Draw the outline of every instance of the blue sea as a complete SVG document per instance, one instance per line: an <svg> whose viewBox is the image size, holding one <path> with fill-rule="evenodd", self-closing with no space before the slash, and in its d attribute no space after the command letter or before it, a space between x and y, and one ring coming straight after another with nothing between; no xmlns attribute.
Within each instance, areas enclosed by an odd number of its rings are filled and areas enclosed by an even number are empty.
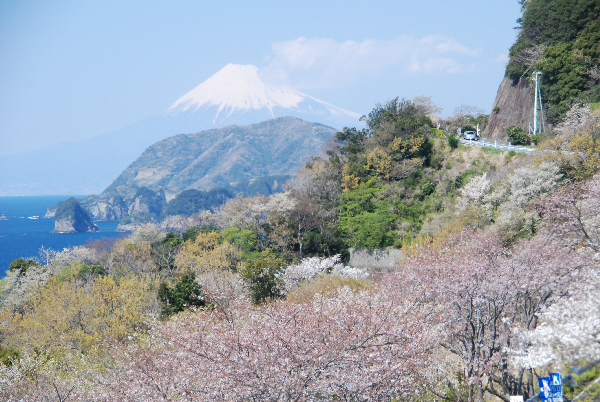
<svg viewBox="0 0 600 402"><path fill-rule="evenodd" d="M18 258L38 257L40 247L50 248L59 251L67 247L83 245L89 241L107 237L123 237L128 233L116 232L118 222L112 222L94 221L100 230L96 232L84 233L50 233L54 228L54 218L42 218L46 213L48 207L69 198L68 194L59 196L34 196L0 197L0 215L4 214L7 220L0 220L0 278L4 277L11 262ZM75 198L82 199L87 196L74 196ZM28 219L33 216L39 216L39 219Z"/></svg>

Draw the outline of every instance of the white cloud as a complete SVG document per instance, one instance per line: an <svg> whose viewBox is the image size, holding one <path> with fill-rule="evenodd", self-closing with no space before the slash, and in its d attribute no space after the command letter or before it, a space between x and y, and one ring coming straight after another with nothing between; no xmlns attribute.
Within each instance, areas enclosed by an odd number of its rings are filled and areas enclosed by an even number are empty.
<svg viewBox="0 0 600 402"><path fill-rule="evenodd" d="M290 84L298 88L318 88L352 84L365 75L375 74L393 69L399 73L408 74L456 74L472 72L474 68L473 61L479 54L479 50L470 48L451 38L439 35L433 35L420 38L404 36L389 41L367 40L360 42L351 41L339 42L332 39L320 38L299 38L294 40L276 43L272 46L274 54L268 61L267 66L261 70L265 78Z"/></svg>

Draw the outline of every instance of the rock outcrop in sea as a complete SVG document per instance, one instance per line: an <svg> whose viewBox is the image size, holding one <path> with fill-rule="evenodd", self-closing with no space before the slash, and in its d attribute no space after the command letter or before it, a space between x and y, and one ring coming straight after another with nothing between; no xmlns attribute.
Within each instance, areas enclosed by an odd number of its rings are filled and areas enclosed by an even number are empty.
<svg viewBox="0 0 600 402"><path fill-rule="evenodd" d="M92 232L100 230L93 222L90 216L75 198L71 197L59 205L56 210L55 217L55 228L52 233L64 233L87 232Z"/></svg>

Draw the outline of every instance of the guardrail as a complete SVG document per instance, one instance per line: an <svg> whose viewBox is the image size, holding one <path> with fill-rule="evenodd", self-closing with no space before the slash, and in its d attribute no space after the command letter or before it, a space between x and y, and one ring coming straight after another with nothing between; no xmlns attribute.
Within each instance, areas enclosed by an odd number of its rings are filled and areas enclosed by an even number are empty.
<svg viewBox="0 0 600 402"><path fill-rule="evenodd" d="M472 146L477 147L477 146L484 147L493 148L503 150L508 150L508 151L512 150L518 152L533 152L537 150L534 148L515 146L510 144L506 145L502 144L497 144L496 140L494 143L485 142L485 140L477 141L471 140L459 139L459 142L464 145Z"/></svg>

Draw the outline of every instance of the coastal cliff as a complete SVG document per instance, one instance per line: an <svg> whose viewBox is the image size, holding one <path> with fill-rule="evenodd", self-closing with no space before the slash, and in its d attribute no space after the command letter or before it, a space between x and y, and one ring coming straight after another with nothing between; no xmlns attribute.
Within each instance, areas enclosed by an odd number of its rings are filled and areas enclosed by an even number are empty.
<svg viewBox="0 0 600 402"><path fill-rule="evenodd" d="M71 197L58 206L55 213L55 228L52 233L64 233L87 232L92 232L100 230L93 222L89 214L82 208L80 204L75 198Z"/></svg>

